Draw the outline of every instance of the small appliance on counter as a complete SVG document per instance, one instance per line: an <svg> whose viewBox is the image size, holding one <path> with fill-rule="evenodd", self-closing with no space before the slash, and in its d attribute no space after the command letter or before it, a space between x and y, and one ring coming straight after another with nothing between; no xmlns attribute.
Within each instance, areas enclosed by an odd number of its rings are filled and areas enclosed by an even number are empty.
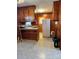
<svg viewBox="0 0 79 59"><path fill-rule="evenodd" d="M25 29L27 27L31 27L32 26L33 18L32 16L29 16L25 17Z"/></svg>
<svg viewBox="0 0 79 59"><path fill-rule="evenodd" d="M26 22L25 25L25 27L31 27L32 26L31 22Z"/></svg>

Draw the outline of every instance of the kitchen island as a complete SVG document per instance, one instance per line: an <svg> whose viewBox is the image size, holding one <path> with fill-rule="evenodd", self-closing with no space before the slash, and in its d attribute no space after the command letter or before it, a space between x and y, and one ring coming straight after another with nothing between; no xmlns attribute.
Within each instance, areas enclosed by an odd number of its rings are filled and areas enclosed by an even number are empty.
<svg viewBox="0 0 79 59"><path fill-rule="evenodd" d="M22 39L33 40L34 40L38 41L39 37L39 34L38 27L34 26L30 27L25 27L27 28L23 27L25 28L21 28L21 31Z"/></svg>

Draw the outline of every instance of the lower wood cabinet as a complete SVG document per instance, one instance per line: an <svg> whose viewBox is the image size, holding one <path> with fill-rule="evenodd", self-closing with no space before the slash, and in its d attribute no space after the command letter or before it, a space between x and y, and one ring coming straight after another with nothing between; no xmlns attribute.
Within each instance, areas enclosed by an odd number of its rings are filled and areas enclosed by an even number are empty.
<svg viewBox="0 0 79 59"><path fill-rule="evenodd" d="M32 40L36 40L37 42L39 38L39 34L38 30L34 30L30 29L31 30L21 30L22 38L23 39Z"/></svg>

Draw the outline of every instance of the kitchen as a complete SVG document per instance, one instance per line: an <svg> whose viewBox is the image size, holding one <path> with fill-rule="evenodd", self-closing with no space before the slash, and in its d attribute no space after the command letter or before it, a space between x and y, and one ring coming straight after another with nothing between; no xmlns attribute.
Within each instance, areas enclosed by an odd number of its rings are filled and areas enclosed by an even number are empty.
<svg viewBox="0 0 79 59"><path fill-rule="evenodd" d="M50 56L52 59L56 58L55 59L59 58L58 59L62 58L60 57L61 51L60 53L61 47L61 28L60 13L60 1L58 0L55 1L51 0L48 1L48 0L24 0L26 2L22 3L24 2L17 4L17 42L18 40L17 45L17 53L18 53L17 55L18 59L24 59L22 58L29 59L44 59L46 58L50 59ZM49 56L46 56L47 55ZM30 57L31 56L33 57Z"/></svg>
<svg viewBox="0 0 79 59"><path fill-rule="evenodd" d="M35 5L30 5L30 6L22 6L22 7L19 7L17 8L17 21L19 25L18 25L18 28L19 30L18 31L20 31L20 37L19 37L20 39L32 39L32 40L37 40L38 41L39 38L39 32L43 32L44 33L45 29L44 29L46 24L43 26L44 23L42 24L42 22L43 20L46 20L46 19L49 20L49 24L47 22L48 26L49 27L48 30L49 30L49 32L46 32L44 35L46 34L47 35L50 37L50 28L52 28L50 27L50 17L52 21L52 12L48 12L48 13L35 13L36 6ZM37 15L39 15L42 14L42 16L41 17ZM39 17L43 19L38 19ZM44 21L45 22L45 21ZM48 22L48 21L47 21ZM46 33L47 33L47 34ZM49 34L48 34L49 33Z"/></svg>
<svg viewBox="0 0 79 59"><path fill-rule="evenodd" d="M60 1L57 1L51 2L53 0L49 1L50 2L50 3L45 4L44 2L41 2L41 4L37 3L34 3L38 1L29 1L30 3L29 4L19 3L17 6L17 39L22 40L26 39L30 40L34 40L38 41L39 39L39 35L40 37L39 33L42 33L43 35L43 37L48 37L46 38L50 37L48 38L54 37L55 33L58 39L59 38L60 41L61 37L61 25L60 12L61 12L60 7ZM55 32L53 35L52 37L52 32ZM47 7L48 4L49 7ZM45 1L47 2L49 2L47 1ZM55 24L56 23L58 24Z"/></svg>

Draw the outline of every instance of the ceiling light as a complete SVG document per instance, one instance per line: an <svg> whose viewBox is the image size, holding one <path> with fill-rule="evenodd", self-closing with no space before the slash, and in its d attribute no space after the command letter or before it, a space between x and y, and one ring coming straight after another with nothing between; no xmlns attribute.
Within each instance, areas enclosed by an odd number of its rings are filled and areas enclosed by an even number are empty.
<svg viewBox="0 0 79 59"><path fill-rule="evenodd" d="M40 12L44 12L46 10L42 9L37 10Z"/></svg>
<svg viewBox="0 0 79 59"><path fill-rule="evenodd" d="M41 13L45 12L45 9L36 9L35 12L36 14L37 12Z"/></svg>
<svg viewBox="0 0 79 59"><path fill-rule="evenodd" d="M17 4L18 2L19 4L24 2L24 0L17 0Z"/></svg>
<svg viewBox="0 0 79 59"><path fill-rule="evenodd" d="M55 21L56 26L58 23L58 21Z"/></svg>

